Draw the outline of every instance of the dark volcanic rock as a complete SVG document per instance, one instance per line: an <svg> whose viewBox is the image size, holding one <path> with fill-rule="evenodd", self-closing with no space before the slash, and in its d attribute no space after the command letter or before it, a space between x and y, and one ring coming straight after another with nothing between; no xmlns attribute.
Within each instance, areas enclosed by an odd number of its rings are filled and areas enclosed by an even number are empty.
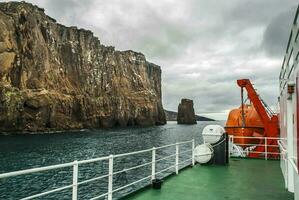
<svg viewBox="0 0 299 200"><path fill-rule="evenodd" d="M178 124L194 124L198 123L196 121L195 114L193 106L193 101L188 99L182 99L180 105L179 103L178 109L177 120Z"/></svg>
<svg viewBox="0 0 299 200"><path fill-rule="evenodd" d="M57 130L61 130L136 125L160 125L166 123L165 116L161 100L161 69L157 65L147 62L143 54L130 51L117 51L112 47L103 46L92 32L74 27L65 27L46 15L42 9L24 2L10 2L8 3L0 3L0 114L0 131L23 131L27 132Z"/></svg>
<svg viewBox="0 0 299 200"><path fill-rule="evenodd" d="M177 115L178 113L173 111L165 110L164 109L165 113L167 122L168 121L177 121ZM213 119L197 115L195 115L196 121L216 121Z"/></svg>

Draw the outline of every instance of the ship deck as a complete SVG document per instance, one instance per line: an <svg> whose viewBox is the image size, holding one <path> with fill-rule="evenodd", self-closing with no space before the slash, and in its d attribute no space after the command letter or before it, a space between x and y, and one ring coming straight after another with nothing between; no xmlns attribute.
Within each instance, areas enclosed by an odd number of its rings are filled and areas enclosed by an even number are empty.
<svg viewBox="0 0 299 200"><path fill-rule="evenodd" d="M184 170L177 175L172 176L166 179L163 184L161 190L155 190L149 187L139 191L125 198L129 200L190 200L198 199L211 200L283 200L293 200L294 198L292 193L290 193L285 189L279 161L269 160L268 161L255 159L231 159L229 166L203 166L197 165L192 168L188 168Z"/></svg>

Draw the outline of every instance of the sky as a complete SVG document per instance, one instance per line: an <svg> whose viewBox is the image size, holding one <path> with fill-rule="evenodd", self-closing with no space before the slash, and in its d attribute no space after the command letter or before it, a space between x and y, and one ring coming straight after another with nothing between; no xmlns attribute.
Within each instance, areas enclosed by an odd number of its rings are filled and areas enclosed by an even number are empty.
<svg viewBox="0 0 299 200"><path fill-rule="evenodd" d="M297 0L168 0L37 0L26 0L32 3L44 8L47 15L52 17L62 24L91 30L100 39L102 44L113 46L120 50L132 50L143 53L149 61L161 66L162 72L162 85L163 105L165 109L176 111L181 98L191 98L194 102L194 109L197 114L218 119L225 120L229 111L240 105L240 90L236 83L236 79L250 78L258 92L265 101L274 108L277 108L278 86L278 79L292 23L298 4Z"/></svg>

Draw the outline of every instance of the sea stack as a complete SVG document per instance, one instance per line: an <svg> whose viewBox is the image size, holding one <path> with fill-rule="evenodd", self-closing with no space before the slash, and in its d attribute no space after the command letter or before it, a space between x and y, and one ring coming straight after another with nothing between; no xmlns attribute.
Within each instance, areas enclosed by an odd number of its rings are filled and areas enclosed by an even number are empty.
<svg viewBox="0 0 299 200"><path fill-rule="evenodd" d="M193 106L193 100L187 99L182 99L181 102L178 107L177 123L180 124L197 124L195 114Z"/></svg>
<svg viewBox="0 0 299 200"><path fill-rule="evenodd" d="M161 70L159 66L147 61L142 53L131 51L119 51L110 46L103 45L100 41L91 31L72 27L67 27L58 23L52 18L46 15L43 9L26 2L2 2L0 6L0 111L0 132L43 132L59 130L70 130L86 128L95 128L138 125L144 126L155 125L161 125L166 123L165 115L161 99Z"/></svg>

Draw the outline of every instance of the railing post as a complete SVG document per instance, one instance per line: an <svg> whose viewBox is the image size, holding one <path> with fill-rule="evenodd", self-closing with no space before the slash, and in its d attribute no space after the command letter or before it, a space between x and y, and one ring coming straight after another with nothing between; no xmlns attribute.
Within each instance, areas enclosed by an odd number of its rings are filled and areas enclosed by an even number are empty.
<svg viewBox="0 0 299 200"><path fill-rule="evenodd" d="M109 165L108 180L108 200L112 200L113 183L113 155L110 155L109 158Z"/></svg>
<svg viewBox="0 0 299 200"><path fill-rule="evenodd" d="M195 141L196 140L192 139L192 166L196 165L195 164L194 153L195 145Z"/></svg>
<svg viewBox="0 0 299 200"><path fill-rule="evenodd" d="M78 162L79 161L75 160L73 166L73 180L72 195L72 200L77 200L78 184Z"/></svg>
<svg viewBox="0 0 299 200"><path fill-rule="evenodd" d="M230 159L231 155L232 141L231 142L231 138L232 140L231 135L228 135L227 133L228 139L229 137L228 142L228 156Z"/></svg>
<svg viewBox="0 0 299 200"><path fill-rule="evenodd" d="M180 144L176 143L176 157L175 166L176 174L178 174L179 168L179 145Z"/></svg>
<svg viewBox="0 0 299 200"><path fill-rule="evenodd" d="M154 146L152 149L152 173L151 180L154 180L155 178L155 176L156 172L155 174L156 166L156 149Z"/></svg>
<svg viewBox="0 0 299 200"><path fill-rule="evenodd" d="M229 149L229 154L231 157L231 155L233 151L231 150L233 150L234 140L234 135L229 136L231 137L231 146L229 147L230 151Z"/></svg>
<svg viewBox="0 0 299 200"><path fill-rule="evenodd" d="M268 148L267 150L267 137L265 137L265 160L267 160L268 153L267 152Z"/></svg>

